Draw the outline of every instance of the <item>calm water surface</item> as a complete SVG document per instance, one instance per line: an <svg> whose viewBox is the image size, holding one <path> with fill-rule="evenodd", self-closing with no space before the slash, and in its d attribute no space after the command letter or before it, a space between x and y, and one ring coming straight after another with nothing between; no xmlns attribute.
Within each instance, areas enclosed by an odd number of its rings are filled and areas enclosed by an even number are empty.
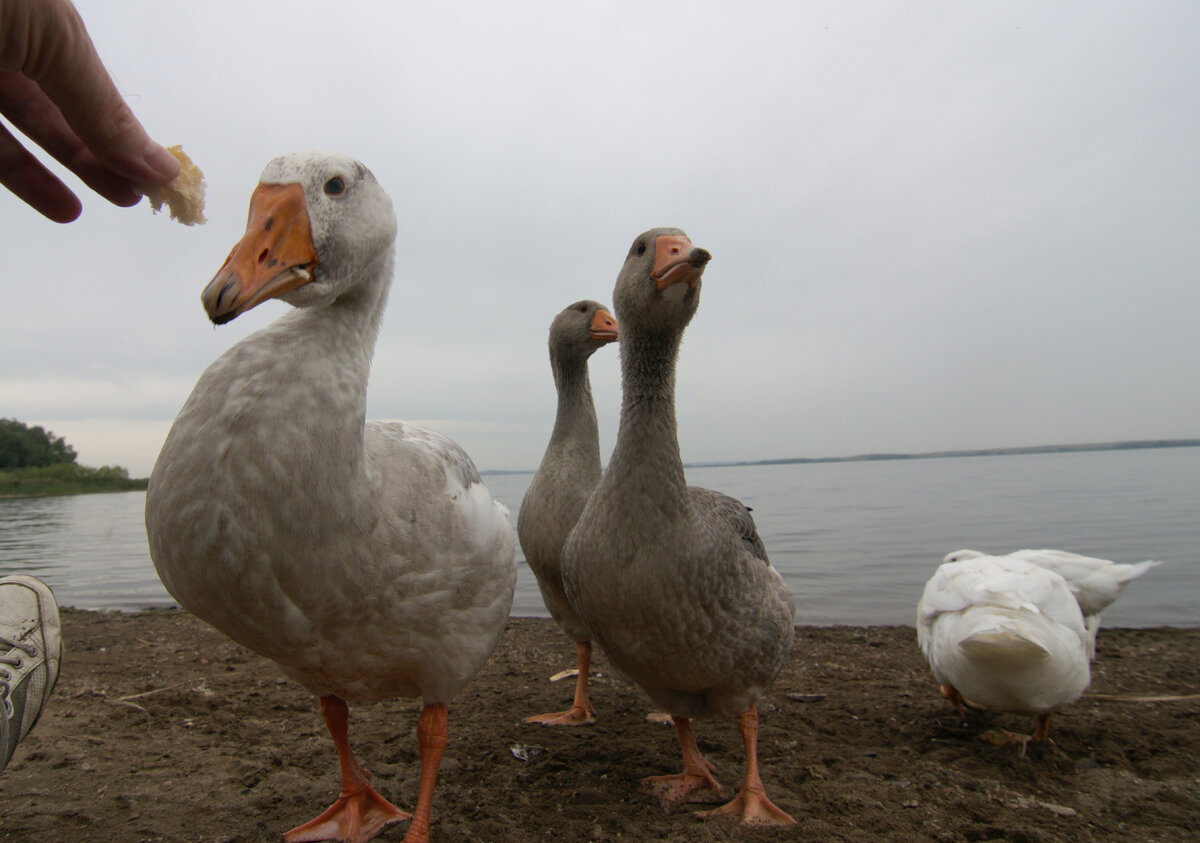
<svg viewBox="0 0 1200 843"><path fill-rule="evenodd" d="M921 589L946 552L965 547L994 552L1046 546L1127 562L1156 559L1167 562L1133 583L1105 615L1106 626L1198 625L1200 614L1200 448L1164 449L816 464L689 469L689 482L730 493L751 507L774 566L786 577L796 597L799 624L911 624ZM0 574L30 573L50 582L62 604L81 608L126 610L175 604L159 583L148 554L143 523L144 492L0 501ZM520 570L513 616L547 616L532 575L519 554ZM513 520L532 474L486 475L488 486L512 510Z"/></svg>

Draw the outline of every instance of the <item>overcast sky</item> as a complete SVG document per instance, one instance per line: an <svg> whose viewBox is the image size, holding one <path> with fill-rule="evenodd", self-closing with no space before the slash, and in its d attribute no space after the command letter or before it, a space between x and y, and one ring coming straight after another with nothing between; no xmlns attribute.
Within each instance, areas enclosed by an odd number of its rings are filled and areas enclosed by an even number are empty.
<svg viewBox="0 0 1200 843"><path fill-rule="evenodd" d="M78 6L118 86L157 141L182 144L207 177L209 224L188 229L142 206L120 210L87 193L81 220L63 227L45 220L8 193L0 193L0 414L63 434L87 465L121 464L146 477L173 418L204 368L228 347L288 308L272 301L220 329L208 324L198 296L243 232L249 196L266 161L283 152L325 147L360 157L393 197L400 222L396 276L372 371L367 416L425 421L460 441L482 469L536 468L555 410L546 346L548 323L563 306L584 297L606 302L631 240L650 226L680 226L712 253L698 314L684 337L678 384L680 443L687 462L1200 436L1200 49L1200 3L1048 2L500 3L112 2L78 0ZM611 346L593 356L592 375L606 460L615 438L619 400L619 359Z"/></svg>

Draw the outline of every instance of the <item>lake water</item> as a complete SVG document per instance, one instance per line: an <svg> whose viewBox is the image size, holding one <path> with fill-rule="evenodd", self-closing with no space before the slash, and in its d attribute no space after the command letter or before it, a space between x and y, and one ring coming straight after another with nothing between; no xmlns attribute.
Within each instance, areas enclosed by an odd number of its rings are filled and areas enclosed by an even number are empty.
<svg viewBox="0 0 1200 843"><path fill-rule="evenodd" d="M689 482L730 493L751 507L774 566L786 577L796 597L798 624L911 625L922 587L946 552L966 547L991 552L1050 547L1126 562L1156 559L1166 562L1132 583L1105 615L1106 626L1200 625L1200 447L1162 449L688 469ZM48 581L63 605L81 608L126 610L175 604L159 583L148 554L143 523L144 492L0 500L0 574L29 573ZM520 570L513 616L547 616L532 574L519 554ZM494 495L516 512L532 474L486 475Z"/></svg>

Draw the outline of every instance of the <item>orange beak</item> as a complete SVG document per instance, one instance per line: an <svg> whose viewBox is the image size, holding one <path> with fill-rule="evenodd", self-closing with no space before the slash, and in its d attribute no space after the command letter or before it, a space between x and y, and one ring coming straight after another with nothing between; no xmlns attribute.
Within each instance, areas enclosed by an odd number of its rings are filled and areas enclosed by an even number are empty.
<svg viewBox="0 0 1200 843"><path fill-rule="evenodd" d="M614 342L618 337L618 323L611 313L603 309L597 309L590 326L590 335L593 340L605 343Z"/></svg>
<svg viewBox="0 0 1200 843"><path fill-rule="evenodd" d="M655 246L655 257L651 275L660 291L676 283L687 283L690 288L695 288L710 257L709 252L694 247L690 239L685 235L664 235L657 238Z"/></svg>
<svg viewBox="0 0 1200 843"><path fill-rule="evenodd" d="M268 299L278 297L311 281L318 261L314 246L302 188L298 183L283 185L259 185L252 194L246 232L202 294L202 302L213 324L224 324Z"/></svg>

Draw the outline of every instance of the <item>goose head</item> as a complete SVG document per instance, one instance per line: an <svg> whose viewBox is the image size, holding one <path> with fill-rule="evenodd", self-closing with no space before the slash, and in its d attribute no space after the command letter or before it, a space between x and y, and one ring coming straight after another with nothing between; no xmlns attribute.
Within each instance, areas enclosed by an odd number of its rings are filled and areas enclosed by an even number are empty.
<svg viewBox="0 0 1200 843"><path fill-rule="evenodd" d="M614 305L622 324L630 324L651 332L680 331L690 322L698 306L703 272L711 256L706 250L696 247L682 230L675 228L656 228L643 233L634 240L618 277L614 291Z"/></svg>
<svg viewBox="0 0 1200 843"><path fill-rule="evenodd" d="M582 300L566 307L553 320L550 327L549 344L553 352L563 357L581 361L589 358L594 351L606 344L616 341L618 337L618 323L606 307L596 301Z"/></svg>
<svg viewBox="0 0 1200 843"><path fill-rule="evenodd" d="M987 554L971 549L962 549L946 554L943 560L943 564L952 563L971 559L980 558Z"/></svg>
<svg viewBox="0 0 1200 843"><path fill-rule="evenodd" d="M304 152L277 157L267 165L251 198L246 232L202 294L202 301L212 323L224 324L268 299L279 298L296 307L325 306L387 272L398 227L390 199L366 166L350 157L328 152Z"/></svg>

